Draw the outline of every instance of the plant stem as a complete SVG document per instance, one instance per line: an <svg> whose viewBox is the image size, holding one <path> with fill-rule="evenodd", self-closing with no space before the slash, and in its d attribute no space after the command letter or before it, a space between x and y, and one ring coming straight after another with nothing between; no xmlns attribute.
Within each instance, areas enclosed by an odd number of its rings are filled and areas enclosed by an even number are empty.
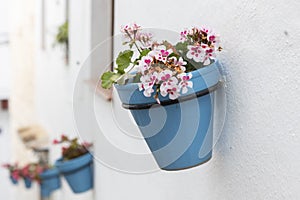
<svg viewBox="0 0 300 200"><path fill-rule="evenodd" d="M136 47L140 54L141 52L141 51L135 41L135 38L132 38L129 32L127 30L125 31L126 33L129 37L133 43Z"/></svg>
<svg viewBox="0 0 300 200"><path fill-rule="evenodd" d="M119 78L115 80L116 83L122 78L130 72L135 66L134 64L126 73L122 74Z"/></svg>
<svg viewBox="0 0 300 200"><path fill-rule="evenodd" d="M137 45L134 39L134 42L133 42L139 52L140 54L141 52L141 51Z"/></svg>

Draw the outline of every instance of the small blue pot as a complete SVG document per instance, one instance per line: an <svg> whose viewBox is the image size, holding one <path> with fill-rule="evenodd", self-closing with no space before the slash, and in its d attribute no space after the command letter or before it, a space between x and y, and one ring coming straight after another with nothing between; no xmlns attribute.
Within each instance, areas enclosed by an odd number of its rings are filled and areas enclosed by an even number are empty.
<svg viewBox="0 0 300 200"><path fill-rule="evenodd" d="M18 180L14 179L11 175L10 178L11 182L15 185L18 184Z"/></svg>
<svg viewBox="0 0 300 200"><path fill-rule="evenodd" d="M32 184L32 180L29 178L24 178L25 187L28 189L31 188Z"/></svg>
<svg viewBox="0 0 300 200"><path fill-rule="evenodd" d="M206 162L212 158L212 150L213 132L212 128L214 103L214 91L218 88L220 76L218 60L210 65L192 72L193 89L189 89L188 93L183 95L177 100L171 100L167 97L158 96L161 102L159 107L154 98L147 98L139 90L137 83L129 83L125 85L115 85L124 108L130 109L131 113L134 118L154 157L160 168L164 170L178 170L190 168Z"/></svg>
<svg viewBox="0 0 300 200"><path fill-rule="evenodd" d="M58 169L54 168L47 170L44 172L40 174L41 183L40 187L41 191L41 196L44 197L49 197L53 191L57 190L57 189L61 188L61 184L60 175Z"/></svg>
<svg viewBox="0 0 300 200"><path fill-rule="evenodd" d="M93 159L91 154L90 153L86 153L86 154L77 158L71 160L65 161L61 159L57 160L55 164L58 169L64 176L71 188L74 193L81 193L89 190L93 188Z"/></svg>

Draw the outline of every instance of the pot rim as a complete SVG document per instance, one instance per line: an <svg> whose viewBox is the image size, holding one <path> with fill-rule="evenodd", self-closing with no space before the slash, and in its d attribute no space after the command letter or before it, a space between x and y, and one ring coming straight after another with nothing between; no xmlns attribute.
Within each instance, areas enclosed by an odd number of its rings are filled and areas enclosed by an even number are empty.
<svg viewBox="0 0 300 200"><path fill-rule="evenodd" d="M41 178L41 179L45 179L57 176L59 176L59 170L56 168L51 168L46 170L38 176L42 177Z"/></svg>
<svg viewBox="0 0 300 200"><path fill-rule="evenodd" d="M92 157L91 153L87 152L87 153L81 156L70 160L64 161L63 162L63 158L58 159L55 163L55 165L58 169L60 172L65 173L71 172L86 166L93 162L93 155Z"/></svg>

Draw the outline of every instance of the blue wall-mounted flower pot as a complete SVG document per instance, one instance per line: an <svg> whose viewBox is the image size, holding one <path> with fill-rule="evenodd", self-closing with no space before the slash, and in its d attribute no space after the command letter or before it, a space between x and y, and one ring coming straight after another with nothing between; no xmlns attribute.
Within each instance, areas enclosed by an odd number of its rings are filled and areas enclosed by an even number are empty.
<svg viewBox="0 0 300 200"><path fill-rule="evenodd" d="M32 180L29 178L24 178L25 187L28 189L31 188L32 184Z"/></svg>
<svg viewBox="0 0 300 200"><path fill-rule="evenodd" d="M149 98L145 97L138 87L137 83L129 83L125 85L115 85L124 108L130 109L131 113L148 145L153 154L156 161L160 168L164 170L178 170L190 168L204 163L210 160L212 156L213 130L214 91L218 88L220 79L219 64L217 60L210 65L192 72L193 89L189 89L188 93L184 94L177 100L171 100L166 97L159 96L161 103L160 107L156 102L154 98Z"/></svg>
<svg viewBox="0 0 300 200"><path fill-rule="evenodd" d="M18 184L18 180L14 179L11 175L10 178L11 182L15 185Z"/></svg>
<svg viewBox="0 0 300 200"><path fill-rule="evenodd" d="M74 159L66 161L64 161L61 159L57 160L55 164L58 169L64 176L71 188L74 193L81 193L89 190L93 188L93 159L91 154L90 153L86 153L86 154Z"/></svg>
<svg viewBox="0 0 300 200"><path fill-rule="evenodd" d="M41 191L41 196L44 197L49 197L53 191L57 190L57 189L61 188L61 183L60 176L59 172L57 168L51 168L53 169L49 169L40 174L41 183L40 187Z"/></svg>

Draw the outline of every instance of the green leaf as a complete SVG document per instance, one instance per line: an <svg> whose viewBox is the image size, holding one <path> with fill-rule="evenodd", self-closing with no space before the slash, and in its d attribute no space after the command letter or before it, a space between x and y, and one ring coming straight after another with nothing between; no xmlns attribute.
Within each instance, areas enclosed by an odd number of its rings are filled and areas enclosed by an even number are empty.
<svg viewBox="0 0 300 200"><path fill-rule="evenodd" d="M171 57L169 58L174 57L179 58L179 55L174 53L175 52L171 53L168 57Z"/></svg>
<svg viewBox="0 0 300 200"><path fill-rule="evenodd" d="M125 50L125 51L119 53L119 54L116 60L116 63L118 67L116 69L120 74L124 74L125 72L124 70L130 65L132 56L133 56L133 51L129 50Z"/></svg>
<svg viewBox="0 0 300 200"><path fill-rule="evenodd" d="M133 62L134 65L138 65L138 61L142 59L141 58L147 55L150 51L150 49L145 49L140 52L140 56Z"/></svg>
<svg viewBox="0 0 300 200"><path fill-rule="evenodd" d="M145 49L141 51L140 56L141 57L146 56L150 51L150 49Z"/></svg>
<svg viewBox="0 0 300 200"><path fill-rule="evenodd" d="M136 74L136 75L133 79L133 83L137 83L140 82L140 79L142 75L140 73Z"/></svg>
<svg viewBox="0 0 300 200"><path fill-rule="evenodd" d="M57 35L56 36L56 42L60 44L63 44L68 42L68 22L66 21L65 23L60 26L59 26Z"/></svg>
<svg viewBox="0 0 300 200"><path fill-rule="evenodd" d="M186 42L180 42L178 43L177 43L175 47L177 51L182 52L180 53L185 52L188 50L187 45L188 47L188 43Z"/></svg>
<svg viewBox="0 0 300 200"><path fill-rule="evenodd" d="M112 87L113 83L115 83L115 81L122 75L117 73L116 73L110 71L103 73L103 75L101 77L102 82L101 85L103 88L108 89Z"/></svg>

